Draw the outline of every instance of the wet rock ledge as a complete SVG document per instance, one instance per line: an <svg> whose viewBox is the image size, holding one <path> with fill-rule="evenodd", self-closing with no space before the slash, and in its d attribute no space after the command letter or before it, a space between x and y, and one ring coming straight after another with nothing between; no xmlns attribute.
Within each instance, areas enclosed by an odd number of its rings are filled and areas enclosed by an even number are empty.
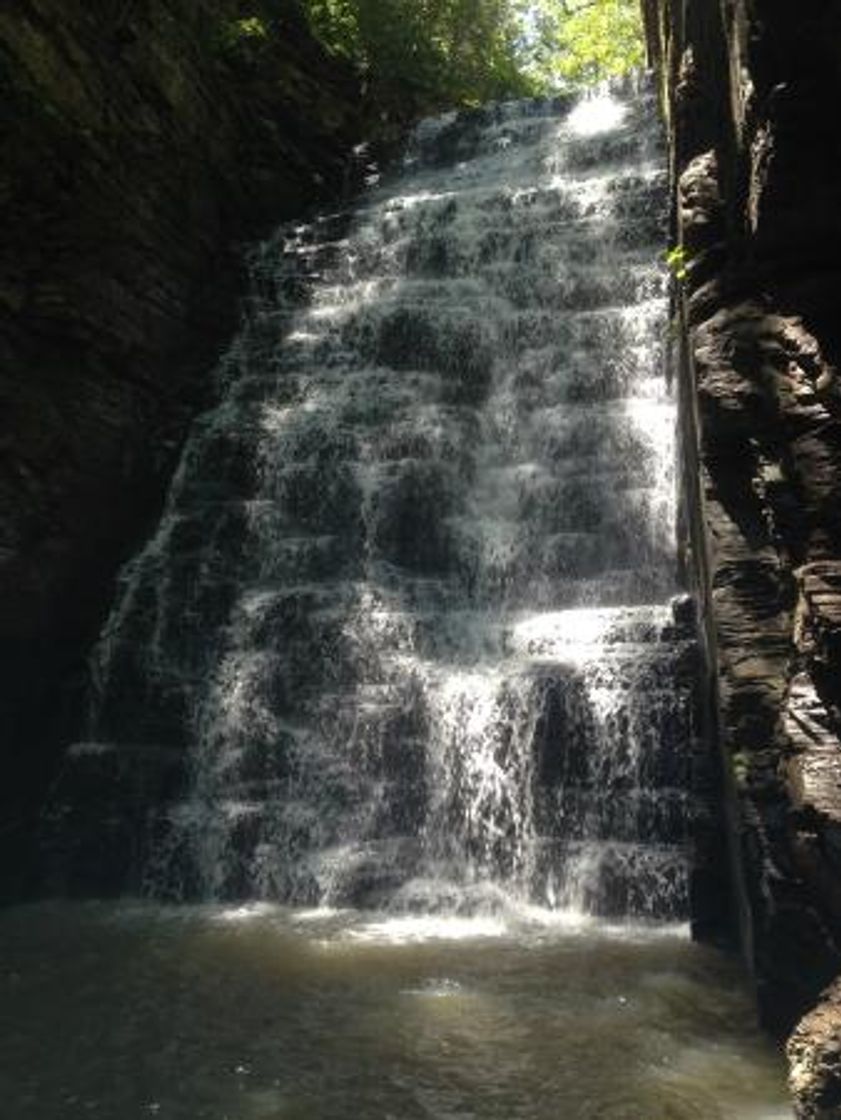
<svg viewBox="0 0 841 1120"><path fill-rule="evenodd" d="M234 321L240 277L238 246L279 221L341 194L348 184L350 149L367 131L355 77L320 50L291 0L152 0L109 3L86 0L6 0L0 12L0 205L3 233L0 258L0 737L4 757L0 797L0 897L23 893L32 884L25 851L32 815L52 772L54 750L75 718L82 659L105 611L115 570L153 521L188 422L209 394L207 370Z"/></svg>
<svg viewBox="0 0 841 1120"><path fill-rule="evenodd" d="M830 122L841 93L841 10L820 0L644 0L650 56L658 73L669 124L675 244L682 246L686 272L676 304L687 427L698 450L691 551L704 607L713 683L711 708L723 754L741 941L756 984L761 1017L770 1029L786 1037L804 1015L789 1044L793 1086L800 1117L841 1117L841 1004L837 987L826 989L841 971L841 434L841 293L841 209L838 204L841 133Z"/></svg>

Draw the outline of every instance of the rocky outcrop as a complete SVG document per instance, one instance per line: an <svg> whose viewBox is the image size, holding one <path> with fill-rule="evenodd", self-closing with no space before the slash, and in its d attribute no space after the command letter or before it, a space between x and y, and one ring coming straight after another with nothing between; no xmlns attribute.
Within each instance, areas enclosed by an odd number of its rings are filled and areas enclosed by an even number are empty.
<svg viewBox="0 0 841 1120"><path fill-rule="evenodd" d="M836 1120L841 1113L841 984L837 983L824 993L818 1006L800 1022L788 1042L786 1049L790 1067L789 1084L796 1102L799 1120Z"/></svg>
<svg viewBox="0 0 841 1120"><path fill-rule="evenodd" d="M696 505L698 517L692 536L714 681L714 715L724 758L741 940L755 979L763 1021L784 1036L841 970L841 740L841 387L837 371L841 345L838 169L841 165L841 138L826 116L841 91L841 13L821 0L644 0L650 56L659 73L671 137L675 245L681 245L685 271L675 310L686 335L681 372L688 425L698 450ZM797 1068L828 1071L826 1039L838 1028L838 1000L833 996L799 1026L791 1051ZM813 1103L833 1097L827 1082L802 1105L802 1116L839 1116L838 1106ZM815 1061L806 1054L815 1028Z"/></svg>
<svg viewBox="0 0 841 1120"><path fill-rule="evenodd" d="M115 570L154 518L189 420L210 393L209 367L234 322L240 273L238 244L264 232L272 223L342 194L348 184L351 148L365 131L357 80L312 40L292 0L265 0L245 5L233 0L154 0L97 6L84 0L8 0L0 12L0 90L3 102L0 189L4 236L0 252L0 398L4 420L0 446L0 740L2 747L0 874L10 891L22 888L29 874L24 855L31 814L51 776L54 752L77 715L77 687L86 648L101 622Z"/></svg>

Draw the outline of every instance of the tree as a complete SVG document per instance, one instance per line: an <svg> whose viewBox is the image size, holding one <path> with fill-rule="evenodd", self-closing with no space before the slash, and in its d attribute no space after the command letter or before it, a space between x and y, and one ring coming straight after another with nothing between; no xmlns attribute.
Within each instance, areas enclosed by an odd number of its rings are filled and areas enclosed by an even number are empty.
<svg viewBox="0 0 841 1120"><path fill-rule="evenodd" d="M525 69L538 82L546 86L561 84L587 84L640 67L644 61L644 44L640 0L536 0L527 6L530 10Z"/></svg>
<svg viewBox="0 0 841 1120"><path fill-rule="evenodd" d="M642 64L643 42L639 0L305 0L313 29L331 51L348 56L362 69L376 101L399 109L401 117L409 117L456 105L471 105L498 98L532 95L565 85L588 83Z"/></svg>
<svg viewBox="0 0 841 1120"><path fill-rule="evenodd" d="M428 111L457 104L475 104L498 97L529 94L535 84L522 70L517 53L521 32L517 6L509 0L315 0L309 0L310 17L314 30L330 49L346 55L361 65L376 95L387 100L407 95L415 108Z"/></svg>

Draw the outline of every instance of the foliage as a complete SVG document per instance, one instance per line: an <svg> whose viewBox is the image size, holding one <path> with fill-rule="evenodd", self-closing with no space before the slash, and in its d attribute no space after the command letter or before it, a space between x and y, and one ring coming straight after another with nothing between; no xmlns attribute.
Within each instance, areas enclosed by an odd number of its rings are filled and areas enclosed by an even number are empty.
<svg viewBox="0 0 841 1120"><path fill-rule="evenodd" d="M537 0L530 4L528 46L531 57L526 66L537 79L548 85L559 83L578 85L591 83L642 66L644 59L642 18L640 0Z"/></svg>
<svg viewBox="0 0 841 1120"><path fill-rule="evenodd" d="M664 259L667 266L678 281L684 281L688 276L688 270L689 260L684 246L679 245L669 249L665 254Z"/></svg>
<svg viewBox="0 0 841 1120"><path fill-rule="evenodd" d="M270 37L270 30L264 19L253 16L228 22L221 27L217 35L216 48L223 54L232 57L254 49L258 45L268 44Z"/></svg>
<svg viewBox="0 0 841 1120"><path fill-rule="evenodd" d="M310 23L329 49L346 55L361 65L376 95L389 97L399 92L417 107L426 110L458 104L474 104L500 97L533 93L534 82L523 72L517 52L522 33L518 5L508 0L320 0L309 0Z"/></svg>
<svg viewBox="0 0 841 1120"><path fill-rule="evenodd" d="M491 99L548 92L561 86L586 84L643 64L643 38L639 0L303 0L312 28L331 52L346 56L362 69L376 101L402 106L406 116L450 106L478 104Z"/></svg>

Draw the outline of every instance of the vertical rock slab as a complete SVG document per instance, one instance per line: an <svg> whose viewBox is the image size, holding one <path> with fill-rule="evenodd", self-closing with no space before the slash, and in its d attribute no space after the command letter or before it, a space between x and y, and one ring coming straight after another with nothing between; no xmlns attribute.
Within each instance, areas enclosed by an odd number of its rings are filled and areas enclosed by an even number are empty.
<svg viewBox="0 0 841 1120"><path fill-rule="evenodd" d="M715 706L726 773L742 943L756 981L762 1019L781 1035L788 1033L841 968L836 850L841 811L841 749L839 713L838 572L841 555L841 436L838 381L841 218L836 200L841 139L828 123L827 106L837 104L841 82L840 16L835 6L808 0L802 4L645 0L650 59L658 70L671 136L674 240L688 265L676 300L685 335L682 374L698 450L697 524L693 535L715 686ZM839 1023L836 997L800 1025L790 1050L803 1117L839 1115L829 1084L838 1074L831 1062L820 1066L825 1085L816 1096L801 1074L811 1030L819 1049Z"/></svg>

